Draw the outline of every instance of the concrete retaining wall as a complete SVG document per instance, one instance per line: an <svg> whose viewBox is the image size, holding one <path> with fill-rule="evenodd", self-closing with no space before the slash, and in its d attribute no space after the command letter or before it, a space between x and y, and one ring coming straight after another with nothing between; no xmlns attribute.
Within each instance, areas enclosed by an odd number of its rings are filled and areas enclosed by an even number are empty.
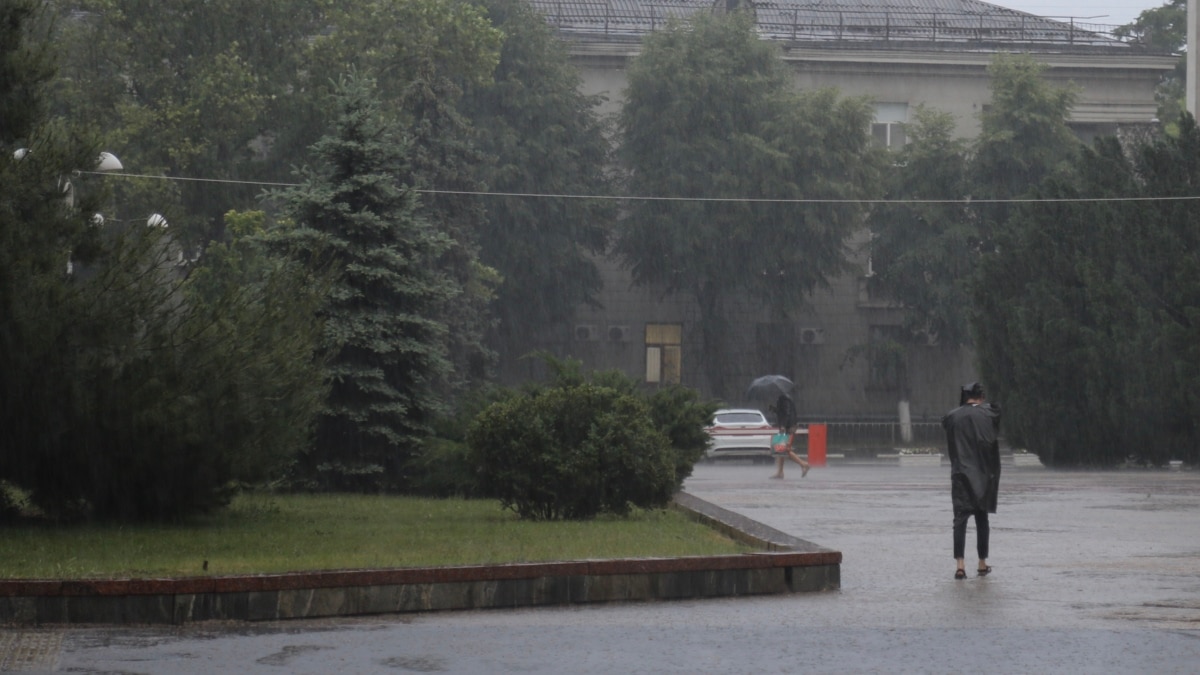
<svg viewBox="0 0 1200 675"><path fill-rule="evenodd" d="M28 625L68 623L146 624L217 620L271 620L458 609L504 608L598 602L661 600L832 590L840 587L840 553L800 540L681 492L676 499L676 507L740 540L762 548L762 552L734 555L671 558L596 560L448 567L302 572L284 574L156 579L38 580L0 580L0 623Z"/></svg>

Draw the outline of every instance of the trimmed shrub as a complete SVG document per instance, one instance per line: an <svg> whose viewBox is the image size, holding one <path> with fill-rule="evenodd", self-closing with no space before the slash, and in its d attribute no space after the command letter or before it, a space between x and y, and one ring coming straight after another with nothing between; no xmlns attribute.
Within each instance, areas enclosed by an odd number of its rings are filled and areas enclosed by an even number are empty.
<svg viewBox="0 0 1200 675"><path fill-rule="evenodd" d="M498 402L484 410L472 423L467 438L473 461L479 472L479 486L487 493L498 497L502 505L524 518L536 520L588 519L603 513L627 515L632 508L665 508L676 488L675 456L667 437L657 429L646 404L637 397L608 388L585 384L579 386L548 389Z"/></svg>
<svg viewBox="0 0 1200 675"><path fill-rule="evenodd" d="M410 493L438 498L472 498L481 496L476 473L470 450L465 442L437 437L432 437L425 440L409 461L406 468Z"/></svg>
<svg viewBox="0 0 1200 675"><path fill-rule="evenodd" d="M705 456L710 439L705 429L711 422L718 404L700 400L698 391L681 386L671 386L657 390L647 397L651 417L657 427L668 437L672 451L675 470L675 484L677 491L693 471L695 464Z"/></svg>
<svg viewBox="0 0 1200 675"><path fill-rule="evenodd" d="M553 387L573 387L588 381L595 385L642 398L648 404L652 421L659 430L667 436L673 451L676 476L676 489L681 488L683 483L691 474L696 463L704 457L710 440L706 430L720 404L712 401L702 401L696 390L677 385L656 388L648 392L637 379L617 370L594 371L586 375L582 369L582 362L576 359L558 359L547 353L537 355L546 362L554 373Z"/></svg>

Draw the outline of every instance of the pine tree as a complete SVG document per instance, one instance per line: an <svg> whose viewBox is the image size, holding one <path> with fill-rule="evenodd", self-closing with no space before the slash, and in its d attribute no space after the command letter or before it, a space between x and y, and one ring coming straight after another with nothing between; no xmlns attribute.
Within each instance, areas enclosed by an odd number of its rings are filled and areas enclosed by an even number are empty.
<svg viewBox="0 0 1200 675"><path fill-rule="evenodd" d="M311 148L317 165L303 172L301 185L282 194L296 227L276 235L276 243L294 245L303 257L329 265L339 276L323 307L330 393L318 424L315 442L297 466L298 481L316 489L343 491L394 489L404 486L403 468L440 404L433 391L450 370L446 349L447 327L437 312L459 292L453 281L434 264L449 245L448 238L419 216L417 194L396 180L405 171L407 144L383 113L371 78L353 75L341 79L335 93L336 119L331 132Z"/></svg>

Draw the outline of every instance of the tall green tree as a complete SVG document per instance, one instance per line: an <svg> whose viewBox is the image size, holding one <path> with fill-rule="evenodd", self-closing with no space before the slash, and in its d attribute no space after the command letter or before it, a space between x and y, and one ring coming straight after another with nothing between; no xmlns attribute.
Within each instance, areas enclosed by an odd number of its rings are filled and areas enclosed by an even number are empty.
<svg viewBox="0 0 1200 675"><path fill-rule="evenodd" d="M485 204L487 212L479 237L481 259L503 277L491 307L496 321L493 331L494 343L504 359L512 362L549 330L569 324L578 305L595 302L602 282L593 257L605 251L615 212L612 201L579 199L575 196L612 194L606 170L609 165L609 143L595 110L598 98L579 93L581 78L568 59L564 44L554 36L544 19L523 0L488 0L482 2L493 25L505 34L497 67L489 83L467 83L462 108L476 129L478 146L488 158L480 178L491 193L567 195L557 198L492 197Z"/></svg>
<svg viewBox="0 0 1200 675"><path fill-rule="evenodd" d="M1174 458L1194 463L1200 461L1200 393L1196 391L1200 375L1200 259L1200 219L1191 199L1200 180L1200 131L1192 114L1183 114L1177 134L1165 136L1146 146L1135 162L1136 174L1144 180L1146 196L1163 198L1123 221L1131 231L1121 250L1134 259L1127 264L1143 281L1136 299L1137 316L1144 317L1137 334L1138 343L1131 345L1129 370L1141 376L1126 380L1132 390L1126 399L1141 404L1134 408L1129 422L1150 441L1133 446L1141 457L1157 465Z"/></svg>
<svg viewBox="0 0 1200 675"><path fill-rule="evenodd" d="M1058 201L1024 205L1014 210L1010 227L1001 228L995 238L996 250L983 258L976 293L981 366L995 396L1006 408L1006 433L1010 440L1035 452L1049 465L1112 465L1129 453L1128 415L1133 413L1121 391L1130 361L1123 349L1136 335L1136 279L1130 275L1120 250L1130 233L1125 224L1131 209L1098 202ZM1030 195L1063 200L1130 195L1136 190L1129 166L1116 142L1108 138L1094 150L1085 148L1077 177L1050 179Z"/></svg>
<svg viewBox="0 0 1200 675"><path fill-rule="evenodd" d="M968 193L968 142L955 136L952 114L919 106L907 131L908 144L893 155L893 169L888 172L886 197L894 202L874 208L870 221L872 236L870 247L873 275L869 280L873 293L896 300L907 310L904 319L907 335L914 338L923 332L936 337L939 345L952 348L971 344L968 319L971 304L968 285L977 264L979 234L967 205L961 202Z"/></svg>
<svg viewBox="0 0 1200 675"><path fill-rule="evenodd" d="M721 369L728 342L728 310L747 299L764 304L781 318L804 307L808 294L848 267L846 238L863 224L864 212L852 200L876 194L876 165L867 132L874 113L865 99L840 99L834 91L794 92L777 47L759 39L746 12L718 16L702 13L686 24L675 24L647 38L642 54L630 64L626 102L620 114L621 157L629 171L630 212L620 228L616 251L630 267L636 283L691 297L697 306L707 380L710 391L719 396L727 390Z"/></svg>
<svg viewBox="0 0 1200 675"><path fill-rule="evenodd" d="M1171 53L1186 52L1187 36L1187 0L1169 0L1160 6L1142 11L1134 22L1116 28L1113 33L1152 50ZM1178 132L1180 119L1186 111L1185 97L1186 81L1186 58L1181 55L1175 69L1164 77L1156 90L1155 96L1158 103L1158 117L1162 126L1170 133Z"/></svg>
<svg viewBox="0 0 1200 675"><path fill-rule="evenodd" d="M1054 87L1044 77L1047 66L1028 54L1016 55L999 54L989 66L991 103L981 114L981 131L975 142L972 170L972 197L986 199L1012 199L1026 194L1048 177L1073 170L1082 144L1066 123L1078 96L1078 88L1074 86ZM1008 212L1007 207L979 209L986 225L1002 224Z"/></svg>
<svg viewBox="0 0 1200 675"><path fill-rule="evenodd" d="M1142 11L1132 23L1119 26L1113 31L1116 36L1127 39L1151 48L1166 51L1178 51L1186 45L1187 33L1186 26L1187 0L1167 0L1162 5Z"/></svg>
<svg viewBox="0 0 1200 675"><path fill-rule="evenodd" d="M1074 89L1052 87L1043 76L1046 66L1027 55L1012 56L998 55L989 68L993 98L990 106L982 115L982 131L976 142L971 171L973 196L996 200L1013 200L1032 196L1042 182L1055 177L1069 180L1083 146L1065 123L1076 96ZM1007 257L1014 241L1028 240L1039 225L1024 215L1020 217L1012 201L972 205L978 228L977 248L984 257L996 253L1000 239L1010 243L1000 248L1010 265L997 265L998 257L976 277L971 291L975 302L972 326L982 373L988 381L995 400L1005 400L1016 369L1015 355L1011 351L1016 309L1009 302L1024 295L1027 267L1021 260Z"/></svg>
<svg viewBox="0 0 1200 675"><path fill-rule="evenodd" d="M327 27L323 3L313 0L247 3L236 0L178 0L167 4L137 0L56 1L52 4L60 15L58 39L65 52L63 75L56 83L56 105L63 114L87 122L104 133L107 146L119 155L131 173L205 179L200 181L123 180L114 186L121 210L135 213L159 211L169 216L177 235L200 245L220 233L227 209L251 207L261 187L236 183L240 180L283 180L297 153L289 153L275 141L292 139L291 124L302 117L293 113L312 95L301 76L306 72L309 40Z"/></svg>
<svg viewBox="0 0 1200 675"><path fill-rule="evenodd" d="M277 474L300 444L312 418L318 380L312 372L311 298L294 266L254 277L254 282L200 290L169 229L92 216L106 195L84 177L72 178L77 199L63 201L63 178L96 162L96 144L48 115L47 88L54 73L47 49L51 33L37 32L45 3L0 2L1 29L10 31L0 43L0 114L15 123L0 129L1 146L28 149L20 160L0 160L0 382L0 477L29 491L32 501L49 514L131 519L168 518L220 507L241 482L263 480Z"/></svg>
<svg viewBox="0 0 1200 675"><path fill-rule="evenodd" d="M1188 203L1200 172L1200 137L1189 115L1179 134L1166 136L1138 149L1132 162L1115 138L1106 138L1083 152L1075 177L1049 179L1036 194L1056 201L1021 206L1012 218L1022 226L1004 228L998 236L996 252L983 259L979 299L985 326L995 326L999 314L1004 331L980 357L1003 393L1010 438L1029 447L1051 466L1114 466L1131 459L1159 466L1170 459L1196 460L1196 398L1190 394L1200 367L1195 316L1200 316L1200 280L1196 275L1197 222ZM1002 361L991 349L1003 350Z"/></svg>
<svg viewBox="0 0 1200 675"><path fill-rule="evenodd" d="M463 86L489 81L496 64L503 34L491 25L484 11L474 4L455 0L421 0L417 2L394 2L390 0L355 0L330 9L331 29L314 42L312 61L314 72L333 79L350 67L375 76L382 108L394 118L409 140L402 182L424 192L417 209L449 239L438 263L462 291L437 311L450 328L445 334L448 357L454 366L442 392L448 395L485 376L494 358L483 342L490 323L488 308L496 281L495 272L480 261L478 236L484 221L484 204L469 194L484 191L477 169L485 160L473 143L471 125L460 109Z"/></svg>
<svg viewBox="0 0 1200 675"><path fill-rule="evenodd" d="M72 292L66 272L71 252L88 238L88 227L80 212L63 204L60 180L81 166L91 167L96 149L66 127L49 121L46 89L56 73L45 8L35 0L0 0L0 120L0 254L0 370L4 373L0 380L0 479L23 483L32 464L56 446L58 432L49 423L65 402L64 393L71 374L61 351L76 314L87 309L77 294Z"/></svg>
<svg viewBox="0 0 1200 675"><path fill-rule="evenodd" d="M447 326L438 313L460 290L438 264L449 244L448 237L420 215L417 194L399 179L406 174L409 143L382 108L372 79L354 74L340 80L334 102L338 114L330 134L313 146L314 166L302 172L303 184L280 195L296 225L277 234L277 243L290 245L302 258L329 266L340 274L321 311L326 325L324 345L329 354L330 394L317 427L315 442L298 464L298 479L318 489L364 491L404 487L403 469L440 406L435 386L450 373L446 337Z"/></svg>

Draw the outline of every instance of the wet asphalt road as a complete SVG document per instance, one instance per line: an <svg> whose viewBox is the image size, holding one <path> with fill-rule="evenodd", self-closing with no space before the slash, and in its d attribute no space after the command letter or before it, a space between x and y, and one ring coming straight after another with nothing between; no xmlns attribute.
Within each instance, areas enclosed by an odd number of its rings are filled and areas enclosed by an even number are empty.
<svg viewBox="0 0 1200 675"><path fill-rule="evenodd" d="M1200 473L1155 471L1057 473L1037 468L1005 467L998 515L992 516L992 576L953 581L948 468L837 464L780 481L767 479L771 466L700 465L685 487L692 494L794 535L844 553L840 592L682 602L447 613L262 624L215 624L145 628L83 627L7 633L7 639L49 645L24 662L28 672L121 673L839 673L1200 673ZM968 533L968 568L973 568L973 527Z"/></svg>

